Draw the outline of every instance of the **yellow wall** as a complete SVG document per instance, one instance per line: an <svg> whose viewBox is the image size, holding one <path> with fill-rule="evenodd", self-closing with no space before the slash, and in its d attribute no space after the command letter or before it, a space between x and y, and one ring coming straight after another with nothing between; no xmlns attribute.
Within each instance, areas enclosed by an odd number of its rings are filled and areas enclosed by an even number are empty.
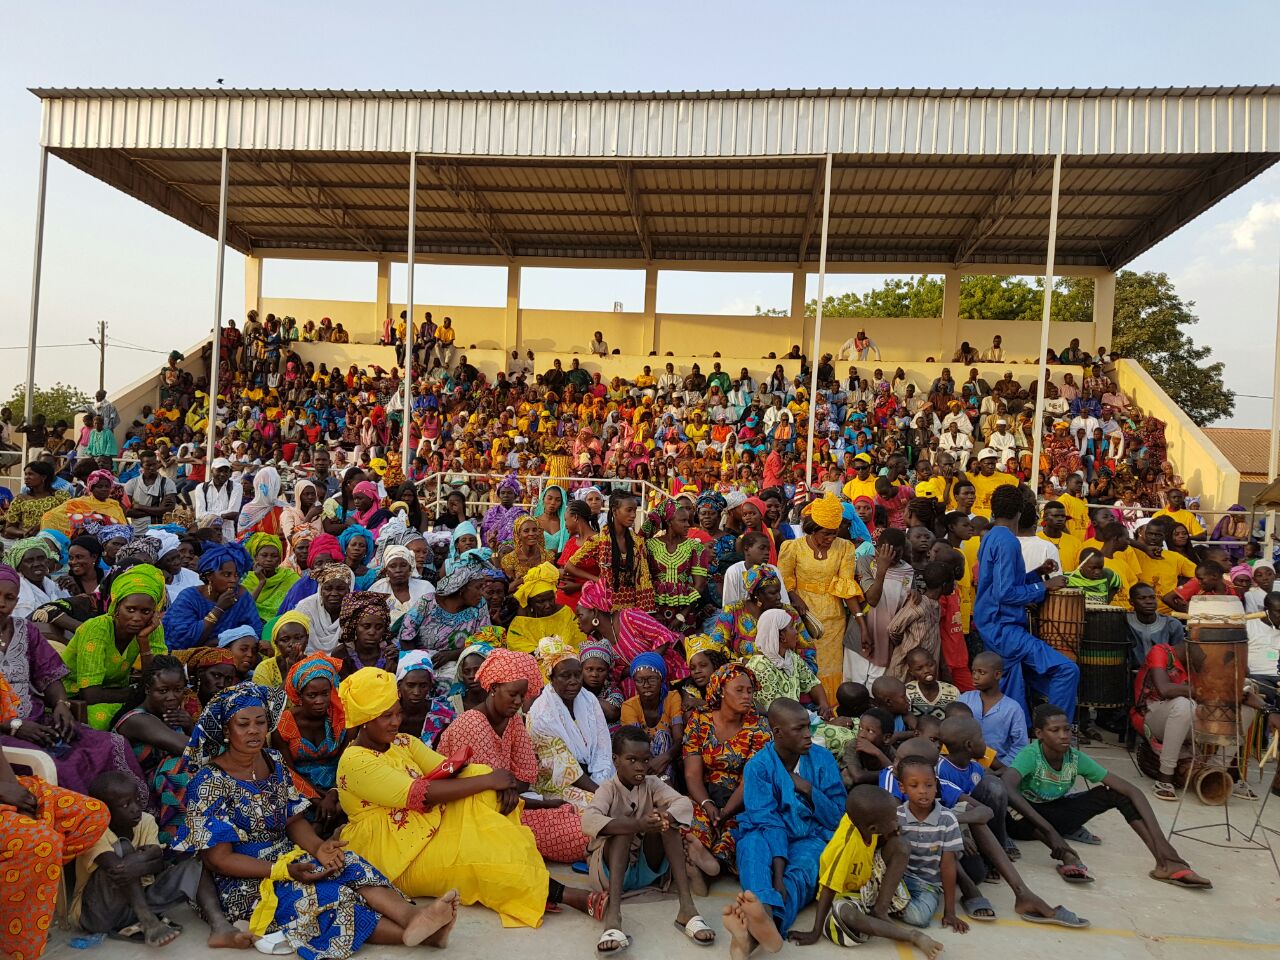
<svg viewBox="0 0 1280 960"><path fill-rule="evenodd" d="M1192 493L1199 492L1203 509L1223 510L1240 500L1240 474L1200 429L1172 401L1141 366L1133 360L1119 360L1116 364L1116 378L1119 388L1145 413L1165 421L1168 454Z"/></svg>

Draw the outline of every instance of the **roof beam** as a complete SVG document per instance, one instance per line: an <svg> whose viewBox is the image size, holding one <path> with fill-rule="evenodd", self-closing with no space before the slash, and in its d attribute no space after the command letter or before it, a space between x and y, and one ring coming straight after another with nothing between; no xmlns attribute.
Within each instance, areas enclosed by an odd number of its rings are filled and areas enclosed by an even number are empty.
<svg viewBox="0 0 1280 960"><path fill-rule="evenodd" d="M983 240L997 229L1030 189L1037 177L1048 165L1049 161L1043 157L1023 157L1011 172L1004 185L957 247L954 257L955 264L959 265L968 259Z"/></svg>
<svg viewBox="0 0 1280 960"><path fill-rule="evenodd" d="M494 247L509 259L515 259L513 248L495 214L481 195L474 187L463 169L457 162L448 160L432 161L420 156L418 169L424 169L439 181L449 196L459 205L465 209L467 214Z"/></svg>
<svg viewBox="0 0 1280 960"><path fill-rule="evenodd" d="M625 202L645 260L649 262L653 260L652 244L645 223L644 212L636 186L633 165L624 161L617 164L617 169Z"/></svg>
<svg viewBox="0 0 1280 960"><path fill-rule="evenodd" d="M330 225L371 253L381 252L381 247L367 231L367 225L354 209L342 203L308 171L305 165L295 160L274 161L260 155L249 154L246 160L273 180L273 185L301 198Z"/></svg>
<svg viewBox="0 0 1280 960"><path fill-rule="evenodd" d="M798 266L803 266L806 260L822 199L826 166L825 161L815 168L799 247L797 261Z"/></svg>

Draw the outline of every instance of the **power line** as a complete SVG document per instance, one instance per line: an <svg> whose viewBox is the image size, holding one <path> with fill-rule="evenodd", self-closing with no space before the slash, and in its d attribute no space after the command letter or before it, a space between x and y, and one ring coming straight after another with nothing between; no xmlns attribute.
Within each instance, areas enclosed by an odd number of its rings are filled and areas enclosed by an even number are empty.
<svg viewBox="0 0 1280 960"><path fill-rule="evenodd" d="M84 347L93 345L88 342L82 343L56 344L49 345L45 344L37 345L36 350L72 347ZM0 350L28 350L28 345L17 345L15 346L0 346Z"/></svg>

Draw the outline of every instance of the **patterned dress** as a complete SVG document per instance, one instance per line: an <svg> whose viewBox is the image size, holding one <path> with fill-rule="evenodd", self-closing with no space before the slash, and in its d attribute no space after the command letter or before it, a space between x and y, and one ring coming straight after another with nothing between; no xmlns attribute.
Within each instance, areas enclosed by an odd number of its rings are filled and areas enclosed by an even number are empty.
<svg viewBox="0 0 1280 960"><path fill-rule="evenodd" d="M701 595L694 585L694 577L707 577L710 560L709 549L693 537L687 537L669 551L661 536L644 541L658 609L667 608L683 609L700 602Z"/></svg>
<svg viewBox="0 0 1280 960"><path fill-rule="evenodd" d="M404 617L398 638L401 649L419 649L429 652L464 649L475 635L491 625L488 605L483 601L473 607L466 607L455 613L451 613L441 607L434 597L423 597L417 601ZM456 676L457 660L436 666L435 677L438 682L450 682Z"/></svg>
<svg viewBox="0 0 1280 960"><path fill-rule="evenodd" d="M716 734L712 711L708 709L691 711L685 726L683 756L700 756L703 767L703 779L709 798L721 808L742 782L743 771L748 760L770 742L771 737L765 721L753 711L743 717L741 729L728 741L721 741ZM695 804L693 822L689 829L690 833L718 859L730 865L734 865L736 846L733 832L737 824L737 817L721 819L713 828L701 804Z"/></svg>
<svg viewBox="0 0 1280 960"><path fill-rule="evenodd" d="M751 613L744 602L726 606L713 620L707 632L712 639L731 650L735 656L744 659L757 653L754 641L758 625L758 615ZM783 603L780 608L786 610L792 615L792 626L798 633L797 653L801 655L811 669L817 670L817 655L815 645L803 621L793 606Z"/></svg>
<svg viewBox="0 0 1280 960"><path fill-rule="evenodd" d="M633 542L633 558L634 569L628 582L621 582L620 571L615 568L612 557L612 548L609 533L604 531L589 538L568 561L580 569L598 569L613 597L613 611L618 611L630 608L637 608L643 611L652 611L654 607L654 590L646 557L646 542L644 538L629 533Z"/></svg>
<svg viewBox="0 0 1280 960"><path fill-rule="evenodd" d="M161 842L168 845L174 838L185 810L185 798L190 779L189 767L182 754L172 755L153 745L139 741L132 741L133 753L141 769L150 794L148 809L156 817ZM132 717L150 715L140 707L127 711L116 719L114 729L118 732L123 724ZM187 735L182 728L174 726L173 731Z"/></svg>
<svg viewBox="0 0 1280 960"><path fill-rule="evenodd" d="M210 762L199 770L189 783L187 818L172 849L178 852L199 852L227 842L235 853L270 862L289 854L295 845L286 832L287 821L305 812L310 803L298 792L278 753L268 748L262 752L272 771L266 779L254 782L240 781ZM380 917L357 892L360 887L391 886L388 880L360 857L347 850L342 872L313 884L277 880L273 886L279 902L267 932L281 931L304 960L344 960L368 940ZM225 913L229 921L249 920L260 898L261 879L212 875ZM315 862L304 856L302 863Z"/></svg>

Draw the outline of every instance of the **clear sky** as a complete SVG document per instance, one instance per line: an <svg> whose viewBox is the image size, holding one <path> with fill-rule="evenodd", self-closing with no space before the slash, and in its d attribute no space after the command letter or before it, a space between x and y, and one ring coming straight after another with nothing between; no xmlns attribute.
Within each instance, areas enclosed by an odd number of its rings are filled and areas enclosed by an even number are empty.
<svg viewBox="0 0 1280 960"><path fill-rule="evenodd" d="M1280 4L1272 2L976 3L760 2L536 3L335 2L104 3L49 1L7 6L0 61L0 348L26 344L38 150L39 103L25 89L34 86L135 87L235 87L486 90L637 90L829 87L1065 87L1275 84ZM163 352L188 346L211 327L215 243L55 160L50 161L40 344L85 343L82 347L38 350L37 379L93 387L97 373L97 350L85 342L105 318L112 339ZM1191 334L1226 363L1231 387L1266 399L1239 398L1233 425L1268 427L1280 259L1280 170L1271 170L1130 265L1170 273L1182 295L1196 301L1201 323ZM790 283L783 277L663 274L659 309L695 312L751 312L755 305L786 307ZM522 281L522 299L530 306L609 310L618 299L630 310L642 306L642 279L632 272L530 271ZM373 266L267 263L265 295L373 299ZM462 304L499 303L506 287L498 270L421 267L416 277L417 299ZM122 348L108 352L107 389L121 387L154 368L163 356ZM25 350L1 349L0 401L25 374ZM243 301L242 258L228 255L225 316L238 315ZM873 280L832 279L831 293L868 286ZM393 272L393 297L402 296L405 271Z"/></svg>

